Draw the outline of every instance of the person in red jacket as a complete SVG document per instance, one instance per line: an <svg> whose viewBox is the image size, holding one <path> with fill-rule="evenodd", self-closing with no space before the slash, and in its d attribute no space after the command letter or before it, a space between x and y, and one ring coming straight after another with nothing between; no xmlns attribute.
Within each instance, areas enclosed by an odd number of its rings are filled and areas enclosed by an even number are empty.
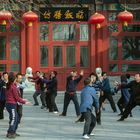
<svg viewBox="0 0 140 140"><path fill-rule="evenodd" d="M12 73L10 76L9 74L8 81L8 82L6 86L6 108L9 114L9 120L10 118L9 124L9 128L7 132L7 138L15 138L16 136L20 136L20 135L16 133L16 131L18 127L18 116L16 108L17 106L17 102L24 104L31 104L27 101L29 100L23 99L20 97L18 92L19 92L15 83L14 84L15 78L15 77Z"/></svg>

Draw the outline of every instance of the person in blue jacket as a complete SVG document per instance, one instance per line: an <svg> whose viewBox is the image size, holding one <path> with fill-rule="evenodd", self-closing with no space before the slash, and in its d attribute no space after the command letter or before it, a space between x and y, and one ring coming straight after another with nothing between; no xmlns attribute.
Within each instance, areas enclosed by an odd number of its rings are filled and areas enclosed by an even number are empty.
<svg viewBox="0 0 140 140"><path fill-rule="evenodd" d="M98 111L99 113L99 99L97 95L96 94L96 90L92 87L92 83L91 78L86 78L84 81L84 86L85 86L81 92L81 98L80 111L83 116L85 120L83 135L84 140L85 139L89 139L89 135L92 135L92 131L94 128L96 124L96 118L92 112L94 106L97 113Z"/></svg>

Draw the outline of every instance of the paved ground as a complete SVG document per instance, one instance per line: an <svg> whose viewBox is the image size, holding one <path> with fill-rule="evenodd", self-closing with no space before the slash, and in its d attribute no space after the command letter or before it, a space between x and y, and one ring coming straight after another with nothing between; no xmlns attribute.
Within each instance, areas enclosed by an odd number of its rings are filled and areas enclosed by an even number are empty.
<svg viewBox="0 0 140 140"><path fill-rule="evenodd" d="M83 129L83 123L77 123L79 124L74 123L76 119L75 112L73 105L74 104L70 104L67 117L61 117L60 118L58 114L49 113L45 110L41 110L40 107L28 106L24 106L24 116L22 120L22 123L18 131L21 135L17 140L80 140ZM116 113L112 113L110 107L107 103L106 105L106 109L102 114L102 124L101 126L97 126L95 130L94 131L96 135L91 137L91 140L140 140L140 108L138 107L133 110L133 114L134 116L133 118L129 118L123 122L119 122L115 121L119 118ZM5 138L7 127L8 129L8 116L7 112L5 112L5 116L6 116L5 120L0 120L0 140L5 140L8 138ZM62 93L57 99L59 110L62 111L62 104L63 98ZM26 97L31 100L31 95L33 94L26 93L25 96Z"/></svg>

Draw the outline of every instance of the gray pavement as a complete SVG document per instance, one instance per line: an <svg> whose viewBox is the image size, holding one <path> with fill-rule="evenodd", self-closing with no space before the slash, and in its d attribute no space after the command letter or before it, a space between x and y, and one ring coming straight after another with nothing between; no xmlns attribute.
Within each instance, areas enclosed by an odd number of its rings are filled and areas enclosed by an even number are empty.
<svg viewBox="0 0 140 140"><path fill-rule="evenodd" d="M76 117L76 116L73 104L71 103L68 109L68 112L67 117L60 117L59 114L48 113L46 110L42 110L41 111L40 106L36 107L32 106L24 106L24 116L23 116L21 125L17 132L21 134L21 136L16 138L18 140L78 140L82 139L83 123L75 123ZM130 118L130 117L123 122L117 122L116 120L120 118L116 115L119 113L113 113L108 103L105 106L106 110L102 112L102 125L96 127L94 131L95 132L95 136L91 136L90 140L140 140L140 108L136 107L133 111L133 118ZM0 140L6 140L7 138L5 137L8 126L8 115L6 111L5 112L5 116L6 116L4 120L0 120ZM63 94L59 94L57 100L58 106L61 113L62 110L63 104ZM32 93L25 93L25 97L29 99L30 100L32 100Z"/></svg>

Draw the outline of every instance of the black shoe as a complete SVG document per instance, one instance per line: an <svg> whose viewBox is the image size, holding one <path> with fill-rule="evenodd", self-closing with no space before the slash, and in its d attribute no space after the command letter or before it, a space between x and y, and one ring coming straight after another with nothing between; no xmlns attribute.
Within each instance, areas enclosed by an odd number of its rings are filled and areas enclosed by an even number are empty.
<svg viewBox="0 0 140 140"><path fill-rule="evenodd" d="M66 116L66 115L62 113L60 114L58 115L60 116Z"/></svg>
<svg viewBox="0 0 140 140"><path fill-rule="evenodd" d="M123 114L121 113L119 114L117 115L120 116Z"/></svg>
<svg viewBox="0 0 140 140"><path fill-rule="evenodd" d="M34 106L39 106L39 104L34 104Z"/></svg>
<svg viewBox="0 0 140 140"><path fill-rule="evenodd" d="M16 134L13 134L9 133L5 136L10 139L15 139L16 138Z"/></svg>
<svg viewBox="0 0 140 140"><path fill-rule="evenodd" d="M131 115L130 113L130 117L133 117L132 113Z"/></svg>
<svg viewBox="0 0 140 140"><path fill-rule="evenodd" d="M117 120L118 121L124 121L124 118L119 118L121 119Z"/></svg>
<svg viewBox="0 0 140 140"><path fill-rule="evenodd" d="M16 132L16 136L19 137L21 135L17 133Z"/></svg>
<svg viewBox="0 0 140 140"><path fill-rule="evenodd" d="M97 125L101 125L101 122L97 122Z"/></svg>
<svg viewBox="0 0 140 140"><path fill-rule="evenodd" d="M80 123L84 122L84 119L79 118L74 122L77 123L79 122Z"/></svg>
<svg viewBox="0 0 140 140"><path fill-rule="evenodd" d="M41 109L44 109L46 107L43 105L42 104Z"/></svg>

